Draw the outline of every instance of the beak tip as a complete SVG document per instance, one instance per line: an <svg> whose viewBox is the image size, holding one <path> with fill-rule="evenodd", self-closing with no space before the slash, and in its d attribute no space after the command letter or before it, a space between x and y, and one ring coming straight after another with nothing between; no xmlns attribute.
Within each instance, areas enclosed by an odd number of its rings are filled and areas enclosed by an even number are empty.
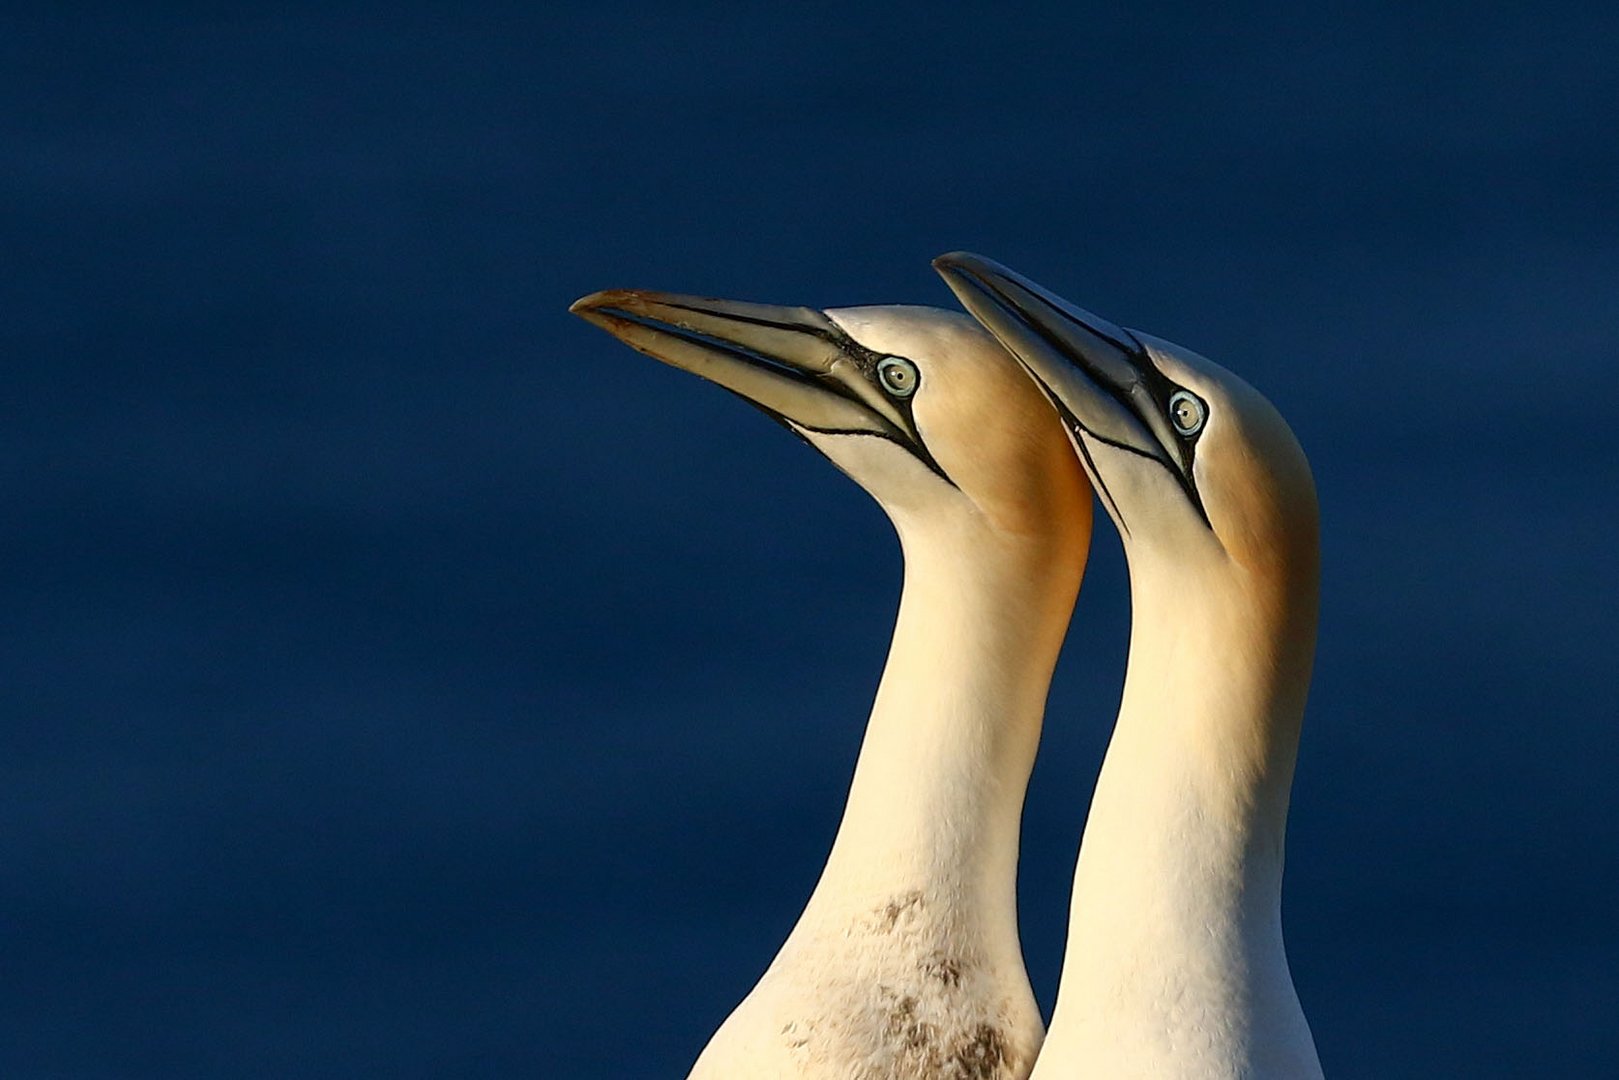
<svg viewBox="0 0 1619 1080"><path fill-rule="evenodd" d="M587 318L605 308L634 309L640 299L640 295L636 290L611 289L597 291L575 300L568 308L570 313Z"/></svg>
<svg viewBox="0 0 1619 1080"><path fill-rule="evenodd" d="M605 288L588 296L582 296L568 305L568 311L586 319L607 309L607 311L629 311L633 313L644 313L651 302L657 300L657 293L647 293L639 288Z"/></svg>

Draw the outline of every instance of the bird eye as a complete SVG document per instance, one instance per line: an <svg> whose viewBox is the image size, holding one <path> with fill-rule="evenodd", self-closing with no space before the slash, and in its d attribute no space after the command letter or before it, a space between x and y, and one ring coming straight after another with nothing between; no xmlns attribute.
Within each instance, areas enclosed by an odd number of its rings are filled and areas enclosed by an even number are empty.
<svg viewBox="0 0 1619 1080"><path fill-rule="evenodd" d="M913 362L901 357L889 356L879 361L877 365L877 373L883 387L890 395L900 398L908 397L914 393L919 381L919 374Z"/></svg>
<svg viewBox="0 0 1619 1080"><path fill-rule="evenodd" d="M1179 433L1185 436L1195 435L1205 423L1208 409L1199 398L1187 391L1182 390L1175 393L1169 398L1169 411L1172 422Z"/></svg>

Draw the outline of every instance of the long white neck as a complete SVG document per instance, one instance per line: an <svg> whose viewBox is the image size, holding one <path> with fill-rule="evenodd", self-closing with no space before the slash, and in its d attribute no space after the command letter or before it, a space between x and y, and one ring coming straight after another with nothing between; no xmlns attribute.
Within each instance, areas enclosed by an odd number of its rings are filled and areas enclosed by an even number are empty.
<svg viewBox="0 0 1619 1080"><path fill-rule="evenodd" d="M1285 825L1314 641L1315 585L1313 564L1291 590L1257 581L1221 551L1191 560L1148 550L1131 553L1133 628L1121 708L1090 808L1076 873L1064 970L1049 1038L1037 1064L1035 1077L1271 1078L1320 1076L1315 1050L1288 971L1279 921Z"/></svg>
<svg viewBox="0 0 1619 1080"><path fill-rule="evenodd" d="M843 919L851 911L889 903L930 905L929 920L998 924L1015 939L1015 876L1022 802L1037 746L1048 687L1083 567L1071 552L994 533L978 520L914 522L895 514L905 556L904 586L894 636L868 725L839 832L803 922Z"/></svg>

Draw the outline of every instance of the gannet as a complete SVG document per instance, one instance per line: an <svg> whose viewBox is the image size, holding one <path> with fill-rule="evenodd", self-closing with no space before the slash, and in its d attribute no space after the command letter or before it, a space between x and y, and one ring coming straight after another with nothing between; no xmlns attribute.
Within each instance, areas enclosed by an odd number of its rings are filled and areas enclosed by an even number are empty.
<svg viewBox="0 0 1619 1080"><path fill-rule="evenodd" d="M905 559L903 589L894 634L832 851L805 909L765 974L714 1035L690 1075L703 1078L1022 1078L1030 1071L1044 1028L1023 964L1016 921L1015 878L1021 812L1051 676L1086 560L1091 526L1090 493L1056 416L1014 360L970 318L922 307L787 308L639 291L608 291L579 300L572 310L644 353L713 381L754 404L814 446L877 499L898 532Z"/></svg>
<svg viewBox="0 0 1619 1080"><path fill-rule="evenodd" d="M1114 326L985 258L955 252L934 264L970 312L1016 355L1058 410L1095 489L1122 535L1131 582L1132 628L1121 706L1092 800L1078 858L1064 966L1050 1031L1033 1075L1040 1080L1081 1076L1267 1080L1320 1077L1319 1059L1287 965L1280 916L1285 824L1315 641L1318 600L1318 513L1310 467L1288 426L1265 398L1230 372L1175 344Z"/></svg>

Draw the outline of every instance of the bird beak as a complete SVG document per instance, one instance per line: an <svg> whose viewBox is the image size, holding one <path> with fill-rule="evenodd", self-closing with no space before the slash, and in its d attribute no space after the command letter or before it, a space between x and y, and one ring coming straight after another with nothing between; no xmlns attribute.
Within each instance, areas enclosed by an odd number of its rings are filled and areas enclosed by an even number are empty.
<svg viewBox="0 0 1619 1080"><path fill-rule="evenodd" d="M608 290L589 295L573 303L569 310L643 353L714 382L794 427L827 433L870 434L921 445L910 418L888 401L860 371L864 350L823 313L810 308L773 306L638 290Z"/></svg>
<svg viewBox="0 0 1619 1080"><path fill-rule="evenodd" d="M1097 484L1102 486L1082 437L1155 460L1170 471L1206 521L1201 501L1190 474L1191 460L1168 420L1168 397L1174 388L1153 363L1144 346L1132 333L1072 304L996 262L964 251L935 258L933 265L969 312L1013 354L1042 388L1063 417Z"/></svg>

